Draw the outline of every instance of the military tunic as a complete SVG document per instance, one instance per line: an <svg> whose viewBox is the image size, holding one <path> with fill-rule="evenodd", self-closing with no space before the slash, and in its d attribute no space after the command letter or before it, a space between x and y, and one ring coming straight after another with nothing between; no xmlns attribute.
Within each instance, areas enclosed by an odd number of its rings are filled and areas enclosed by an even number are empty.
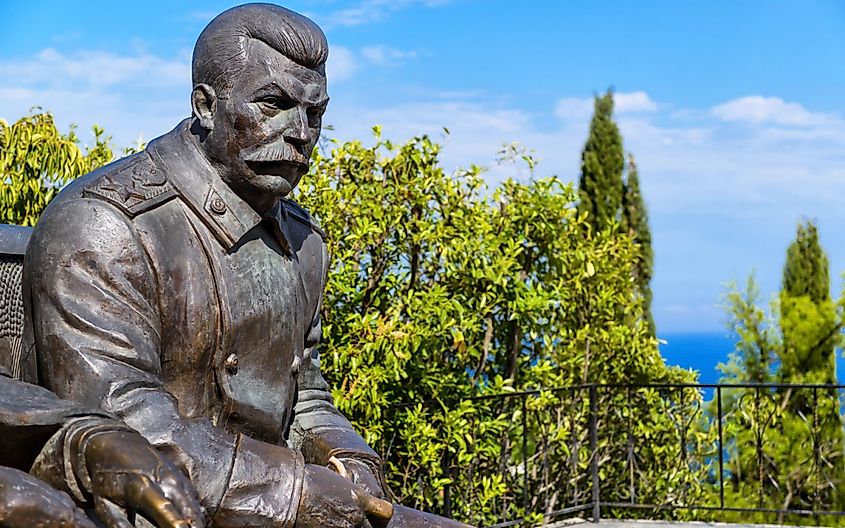
<svg viewBox="0 0 845 528"><path fill-rule="evenodd" d="M325 464L330 456L356 458L380 476L380 460L336 409L319 369L320 307L328 261L322 232L303 209L285 200L262 218L221 180L194 143L186 120L171 132L151 142L144 151L110 164L70 184L46 209L32 235L24 266L24 300L26 308L24 362L27 374L62 397L114 413L169 455L186 470L217 525L251 522L273 526L289 526L295 521L304 463Z"/></svg>

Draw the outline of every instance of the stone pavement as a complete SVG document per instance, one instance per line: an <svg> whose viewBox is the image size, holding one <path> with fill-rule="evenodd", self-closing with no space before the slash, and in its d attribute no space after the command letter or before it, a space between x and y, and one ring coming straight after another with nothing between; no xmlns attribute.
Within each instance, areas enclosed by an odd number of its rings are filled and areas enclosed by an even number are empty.
<svg viewBox="0 0 845 528"><path fill-rule="evenodd" d="M797 528L786 525L746 524L711 522L701 522L697 521L683 522L658 521L627 519L612 519L602 520L598 523L593 523L588 520L580 519L569 519L556 523L547 525L543 528L660 528L777 528Z"/></svg>

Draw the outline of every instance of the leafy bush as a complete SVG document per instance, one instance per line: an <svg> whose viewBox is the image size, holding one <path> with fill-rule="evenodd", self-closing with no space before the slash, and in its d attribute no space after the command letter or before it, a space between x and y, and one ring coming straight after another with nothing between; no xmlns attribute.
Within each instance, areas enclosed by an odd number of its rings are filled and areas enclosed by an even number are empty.
<svg viewBox="0 0 845 528"><path fill-rule="evenodd" d="M581 489L551 502L560 508L588 492L589 446L585 424L587 399L549 391L521 403L470 399L510 391L591 383L693 382L693 373L666 367L642 315L641 299L631 273L637 246L613 228L597 233L588 228L585 214L578 214L574 188L552 176L522 183L509 179L489 193L479 166L447 174L437 161L441 147L423 135L400 145L383 139L377 127L372 147L357 141L334 144L330 152L316 153L311 174L304 179L295 198L323 222L332 258L323 312L324 330L322 361L340 410L352 419L372 445L383 447L391 486L400 502L435 511L447 511L468 521L488 524L498 517L518 518L526 513L522 495L548 484L538 472L526 479L519 476L526 458L533 464L543 452L546 476L578 483ZM674 396L652 391L634 399L635 406L619 398L603 400L600 446L607 454L602 477L603 495L621 495L629 482L624 455L609 452L622 430L613 422L612 409L625 409L658 447L642 449L642 466L657 477L651 492L663 496L693 474L675 471L677 464L659 451L660 439L677 438L676 426L662 408L679 408ZM511 155L533 171L534 159L513 149ZM539 499L534 496L526 505L534 515ZM549 441L557 444L551 459L547 457ZM540 416L555 416L552 424Z"/></svg>
<svg viewBox="0 0 845 528"><path fill-rule="evenodd" d="M73 127L65 134L60 133L56 127L52 116L48 113L37 113L23 117L11 125L0 118L0 176L4 184L0 187L0 223L7 223L30 226L35 224L42 211L59 190L70 181L111 161L113 154L103 129L93 126L95 145L82 151L78 145L79 140Z"/></svg>

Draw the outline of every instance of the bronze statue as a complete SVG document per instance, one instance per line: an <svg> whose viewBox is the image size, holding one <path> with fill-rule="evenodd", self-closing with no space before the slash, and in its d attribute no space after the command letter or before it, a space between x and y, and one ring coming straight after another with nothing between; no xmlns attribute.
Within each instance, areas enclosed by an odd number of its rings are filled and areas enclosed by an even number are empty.
<svg viewBox="0 0 845 528"><path fill-rule="evenodd" d="M307 170L328 100L325 71L328 49L324 33L308 18L272 4L250 4L228 10L212 21L200 35L193 56L192 116L149 144L144 151L108 165L69 184L45 210L29 242L24 268L25 335L22 356L23 375L65 398L112 413L166 454L189 476L213 526L340 527L386 524L395 510L386 500L381 460L337 410L319 368L320 308L328 261L323 231L305 211L286 198ZM450 521L399 507L392 525L429 526Z"/></svg>
<svg viewBox="0 0 845 528"><path fill-rule="evenodd" d="M168 459L156 451L139 435L101 411L88 410L77 404L61 400L45 389L8 378L0 368L0 527L28 528L33 526L95 528L94 524L77 505L93 509L97 518L110 526L125 526L128 521L123 510L128 510L130 519L135 511L152 520L159 528L199 528L203 526L203 514L191 484Z"/></svg>

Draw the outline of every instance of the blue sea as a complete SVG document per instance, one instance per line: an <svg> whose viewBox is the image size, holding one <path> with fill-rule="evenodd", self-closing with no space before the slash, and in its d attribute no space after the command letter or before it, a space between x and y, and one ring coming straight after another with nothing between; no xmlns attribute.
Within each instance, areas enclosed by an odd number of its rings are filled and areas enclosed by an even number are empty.
<svg viewBox="0 0 845 528"><path fill-rule="evenodd" d="M725 332L709 333L658 333L658 337L667 342L660 345L660 351L667 363L699 371L699 383L718 383L722 374L716 370L717 363L727 363L729 355L733 350L737 338ZM845 384L845 362L840 351L837 360L837 373L838 383Z"/></svg>

